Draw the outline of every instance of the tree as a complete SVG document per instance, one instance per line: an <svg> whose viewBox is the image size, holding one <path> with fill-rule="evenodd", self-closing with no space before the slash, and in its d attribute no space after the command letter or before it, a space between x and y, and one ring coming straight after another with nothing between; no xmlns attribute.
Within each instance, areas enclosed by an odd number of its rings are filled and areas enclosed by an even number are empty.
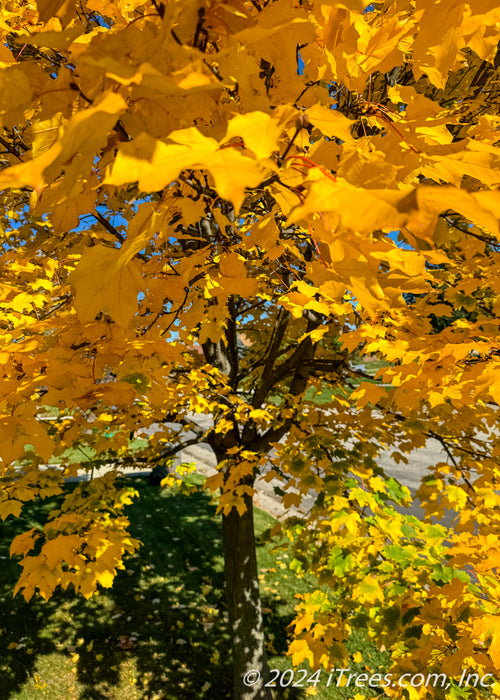
<svg viewBox="0 0 500 700"><path fill-rule="evenodd" d="M306 492L318 493L311 515L282 525L293 543L295 569L315 572L321 587L299 604L290 653L295 664L307 659L313 668L335 668L346 661L344 640L357 625L392 652L394 679L404 672L447 674L449 686L379 685L388 697L465 697L459 682L464 665L483 678L499 669L498 552L498 397L499 234L498 57L500 10L496 2L462 3L455 0L375 3L365 8L361 1L229 0L98 2L91 0L9 1L2 7L1 91L2 147L2 358L4 369L1 410L2 517L18 516L25 501L62 492L63 480L76 469L64 461L68 446L100 455L79 465L90 470L98 463L126 464L130 432L156 425L148 453L171 453L191 439L204 440L212 446L220 468L206 485L220 495L228 607L232 638L235 698L270 698L256 566L252 503L256 475L265 472L282 480L284 506L299 505ZM111 584L124 555L140 545L128 536L124 507L135 494L113 486L113 472L75 488L40 532L34 529L14 539L11 550L23 567L17 587L28 601L37 589L46 599L59 584L87 596ZM409 493L375 466L378 452L389 445L399 460L430 438L440 441L448 460L432 466L419 493L429 517L423 522L395 511L392 503L408 504ZM352 364L359 352L376 353L388 363L375 380ZM432 522L447 509L457 512L452 530ZM259 670L262 682L246 688L242 680L249 668ZM214 417L210 429L201 428L196 414ZM438 329L431 320L448 316L451 323ZM473 313L464 319L451 308ZM58 461L65 469L43 466Z"/></svg>

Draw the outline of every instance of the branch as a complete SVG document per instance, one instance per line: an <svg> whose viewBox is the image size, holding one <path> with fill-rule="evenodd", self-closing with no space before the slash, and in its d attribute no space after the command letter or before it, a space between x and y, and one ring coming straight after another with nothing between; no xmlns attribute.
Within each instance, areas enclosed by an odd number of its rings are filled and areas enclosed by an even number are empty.
<svg viewBox="0 0 500 700"><path fill-rule="evenodd" d="M95 214L93 211L92 216L98 220L108 232L116 238L119 242L123 244L127 240L125 236L118 231L106 218L99 213L96 208ZM147 256L137 252L136 257L142 260L147 262L148 260Z"/></svg>
<svg viewBox="0 0 500 700"><path fill-rule="evenodd" d="M284 374L285 366L287 370L286 374L294 370L289 392L290 397L298 396L304 392L307 386L311 373L311 366L318 344L313 342L308 335L302 342L292 356L282 364L280 368ZM279 441L282 437L288 433L294 421L293 412L292 415L286 418L283 423L279 428L272 428L262 435L252 441L252 449L258 451L268 451L271 445ZM310 314L307 323L306 334L321 325L322 320L319 314ZM292 399L289 406L286 403L284 408L289 409L295 406ZM275 381L271 383L274 385Z"/></svg>
<svg viewBox="0 0 500 700"><path fill-rule="evenodd" d="M60 300L56 302L54 306L40 314L40 320L43 320L47 318L57 311L70 301L72 297L69 293Z"/></svg>
<svg viewBox="0 0 500 700"><path fill-rule="evenodd" d="M252 407L258 408L267 395L269 391L275 383L274 364L278 355L281 343L289 323L290 317L290 312L286 311L283 307L280 307L273 330L268 348L265 353L266 358L263 372L261 378L260 383L256 389L252 401Z"/></svg>
<svg viewBox="0 0 500 700"><path fill-rule="evenodd" d="M470 491L475 492L475 488L466 476L464 475L463 470L457 462L452 453L448 444L444 438L431 430L425 434L436 439L442 445L446 452L453 465L461 474L463 479ZM472 504L472 500L468 497L469 502Z"/></svg>
<svg viewBox="0 0 500 700"><path fill-rule="evenodd" d="M311 81L307 83L306 82L306 86L301 92L295 100L294 105L296 107L298 107L298 102L309 89L314 86L319 85L320 81L319 80L317 81Z"/></svg>
<svg viewBox="0 0 500 700"><path fill-rule="evenodd" d="M309 357L313 343L308 335L298 346L294 353L281 364L277 369L273 371L272 382L273 386L293 372L298 376L297 373L300 369L301 365L308 362L308 358L312 361L314 353ZM308 333L321 325L321 319L310 317L307 322L306 333ZM310 367L308 370L308 379L310 374ZM297 391L296 395L302 391Z"/></svg>
<svg viewBox="0 0 500 700"><path fill-rule="evenodd" d="M449 447L445 440L440 438L440 436L433 434L431 430L431 436L438 440L445 450L454 467L460 472L461 476L469 490L475 493L475 489L469 480L465 475L463 469L459 466L451 452ZM466 493L468 503L473 506L474 504L470 496Z"/></svg>
<svg viewBox="0 0 500 700"><path fill-rule="evenodd" d="M187 184L198 193L197 199L203 194L213 199L218 198L218 194L214 189L207 186L204 186L196 180L192 178L182 175L178 175L178 179Z"/></svg>
<svg viewBox="0 0 500 700"><path fill-rule="evenodd" d="M161 2L157 2L157 0L151 0L152 3L161 19L165 18L164 17L165 11L165 7L163 3Z"/></svg>
<svg viewBox="0 0 500 700"><path fill-rule="evenodd" d="M499 245L498 239L494 238L484 235L477 234L473 232L468 229L466 224L460 221L458 216L450 214L444 214L443 217L449 225L453 226L462 233L466 235L474 238L490 245L495 246Z"/></svg>
<svg viewBox="0 0 500 700"><path fill-rule="evenodd" d="M260 355L259 358L250 363L238 376L238 382L248 376L256 369L266 363L266 359L265 355ZM297 347L297 343L294 342L279 350L276 356L276 359L286 354L291 350Z"/></svg>
<svg viewBox="0 0 500 700"><path fill-rule="evenodd" d="M102 224L105 229L119 241L123 244L126 240L126 237L122 234L113 226L96 210L96 212L91 214Z"/></svg>
<svg viewBox="0 0 500 700"><path fill-rule="evenodd" d="M0 137L0 142L6 149L9 153L18 159L22 162L23 162L21 157L14 147L5 139L2 137Z"/></svg>
<svg viewBox="0 0 500 700"><path fill-rule="evenodd" d="M238 381L239 367L236 326L236 311L233 295L228 300L228 308L229 314L226 331L225 333L227 342L229 360L231 367L229 375L229 380L231 388L236 389Z"/></svg>
<svg viewBox="0 0 500 700"><path fill-rule="evenodd" d="M177 454L180 451L192 445L198 444L202 441L197 437L185 441L185 442L170 446L169 448L163 449L160 451L159 456L160 459L167 459L172 456Z"/></svg>
<svg viewBox="0 0 500 700"><path fill-rule="evenodd" d="M242 310L237 310L236 315L236 317L243 316L244 316L248 313L253 309L262 307L265 302L259 301L248 306L241 309Z"/></svg>
<svg viewBox="0 0 500 700"><path fill-rule="evenodd" d="M190 420L186 418L180 417L174 414L167 414L168 415L159 422L161 423L174 423L178 424L183 425L189 428L200 440L205 437L206 431L202 427Z"/></svg>
<svg viewBox="0 0 500 700"><path fill-rule="evenodd" d="M293 355L297 354L295 373L291 384L290 391L293 396L297 396L305 391L311 372L310 367L316 351L318 343L313 343L310 336L307 336ZM317 328L322 322L321 315L315 314L310 314L307 323L306 334Z"/></svg>
<svg viewBox="0 0 500 700"><path fill-rule="evenodd" d="M231 366L226 346L221 340L216 343L208 339L206 342L201 345L203 350L204 356L207 362L215 367L228 376L231 374Z"/></svg>
<svg viewBox="0 0 500 700"><path fill-rule="evenodd" d="M174 317L167 327L160 333L160 337L161 336L168 332L177 319L180 313L183 309L188 297L189 291L189 287L185 287L184 290L185 293L184 298L180 305L174 313ZM167 313L172 313L171 311Z"/></svg>
<svg viewBox="0 0 500 700"><path fill-rule="evenodd" d="M432 430L427 431L423 430L422 433L425 437L429 437L437 440L441 444L454 467L460 472L465 483L470 491L475 492L475 488L468 478L465 476L463 468L458 463L451 451L450 446L445 438ZM389 413L400 422L404 422L408 419L401 414L397 414L389 409L386 408L377 403L374 407L381 411ZM457 445L453 445L454 448L464 452L473 456L478 454ZM472 500L467 496L469 503L472 504ZM489 455L483 455L486 457Z"/></svg>

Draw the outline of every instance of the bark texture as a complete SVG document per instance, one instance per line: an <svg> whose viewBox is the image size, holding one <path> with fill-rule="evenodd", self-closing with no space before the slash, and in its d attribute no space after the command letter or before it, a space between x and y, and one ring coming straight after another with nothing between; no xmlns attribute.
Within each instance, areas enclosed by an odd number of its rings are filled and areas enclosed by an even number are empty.
<svg viewBox="0 0 500 700"><path fill-rule="evenodd" d="M252 499L245 495L246 511L241 516L235 508L222 519L226 590L232 645L234 677L234 700L272 700L271 690L264 685L270 680L266 657L262 613L259 589L254 530L253 505ZM259 681L254 683L257 676Z"/></svg>

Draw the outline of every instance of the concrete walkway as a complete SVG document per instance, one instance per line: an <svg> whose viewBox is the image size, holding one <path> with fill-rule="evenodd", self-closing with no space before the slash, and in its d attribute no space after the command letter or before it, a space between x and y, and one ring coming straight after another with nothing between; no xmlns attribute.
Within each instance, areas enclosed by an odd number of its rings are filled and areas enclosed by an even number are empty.
<svg viewBox="0 0 500 700"><path fill-rule="evenodd" d="M429 439L424 447L416 449L406 455L409 460L409 464L397 463L391 456L394 450L387 450L381 453L377 463L389 477L393 477L402 484L408 487L413 496L420 485L422 477L428 473L429 467L440 462L448 462L447 456L441 445L437 440ZM262 474L256 481L256 494L254 498L255 504L275 517L281 519L295 515L305 515L313 505L316 494L312 491L304 498L301 509L292 508L285 510L279 497L274 491L274 487L283 486L283 482L276 478L267 483ZM212 450L207 444L200 443L186 447L178 453L175 461L177 465L183 462L194 462L198 473L208 476L216 474L216 459ZM404 512L409 512L419 517L424 514L416 499L410 509L396 508ZM204 430L210 426L210 417L192 417ZM452 518L451 514L442 523L448 525ZM194 438L194 433L187 433L186 438ZM154 427L145 432L151 434ZM127 470L132 474L134 470Z"/></svg>
<svg viewBox="0 0 500 700"><path fill-rule="evenodd" d="M408 487L413 496L420 485L421 479L428 472L428 468L438 462L447 462L446 455L439 443L434 440L429 440L425 447L417 449L408 454L409 464L397 464L391 457L392 449L383 452L377 462L379 466L383 468L387 476L394 478L404 485ZM255 504L275 517L281 519L295 515L304 515L313 505L316 493L312 492L304 498L301 510L294 508L285 510L278 495L274 491L274 487L283 486L283 482L275 478L268 482L262 474L255 483L256 493L254 500ZM216 473L216 459L210 447L204 444L190 446L179 452L175 464L179 464L183 462L195 462L197 472L206 476L210 476ZM424 515L416 499L408 511L419 517Z"/></svg>

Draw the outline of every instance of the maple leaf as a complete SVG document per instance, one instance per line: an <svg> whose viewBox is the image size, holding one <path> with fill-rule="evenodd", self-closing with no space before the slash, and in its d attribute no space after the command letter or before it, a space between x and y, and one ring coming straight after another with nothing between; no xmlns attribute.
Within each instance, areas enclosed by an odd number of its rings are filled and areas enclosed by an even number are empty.
<svg viewBox="0 0 500 700"><path fill-rule="evenodd" d="M314 212L322 212L335 211L339 215L342 226L348 229L363 231L372 230L386 226L396 228L400 227L408 220L409 214L412 210L416 209L417 203L408 193L386 190L361 190L339 180L335 182L327 178L312 183L310 190L303 204L295 209L288 218L288 223L294 223Z"/></svg>
<svg viewBox="0 0 500 700"><path fill-rule="evenodd" d="M107 312L119 325L126 326L137 311L137 295L142 290L143 282L139 267L133 260L124 262L120 251L100 245L86 249L76 268L68 278L68 283L72 285L75 291L75 307L80 318L84 321L93 320L98 313L102 311Z"/></svg>
<svg viewBox="0 0 500 700"><path fill-rule="evenodd" d="M244 192L247 187L255 187L263 178L264 172L254 160L238 152L235 147L223 147L214 139L204 136L195 127L187 129L171 132L168 137L171 144L156 140L145 134L141 135L130 144L122 145L112 168L105 181L110 184L119 185L138 180L141 191L146 193L161 190L187 168L206 169L213 175L215 186L223 198L232 202L238 211L244 199Z"/></svg>
<svg viewBox="0 0 500 700"><path fill-rule="evenodd" d="M38 9L40 20L45 23L53 17L59 18L63 27L64 28L76 14L76 0L37 0L36 4Z"/></svg>
<svg viewBox="0 0 500 700"><path fill-rule="evenodd" d="M500 616L496 615L487 615L474 621L473 625L474 633L481 637L491 637L490 652L493 662L497 667L500 661Z"/></svg>
<svg viewBox="0 0 500 700"><path fill-rule="evenodd" d="M251 149L259 160L270 157L274 151L278 150L279 141L284 129L296 115L295 110L289 108L276 110L272 115L257 111L233 117L228 123L226 137L227 141L237 136L242 137L246 148Z"/></svg>
<svg viewBox="0 0 500 700"><path fill-rule="evenodd" d="M339 112L335 110L329 109L319 104L315 104L310 108L306 112L308 120L315 126L318 127L323 134L331 138L336 137L347 143L354 141L351 131L354 121L349 119Z"/></svg>

